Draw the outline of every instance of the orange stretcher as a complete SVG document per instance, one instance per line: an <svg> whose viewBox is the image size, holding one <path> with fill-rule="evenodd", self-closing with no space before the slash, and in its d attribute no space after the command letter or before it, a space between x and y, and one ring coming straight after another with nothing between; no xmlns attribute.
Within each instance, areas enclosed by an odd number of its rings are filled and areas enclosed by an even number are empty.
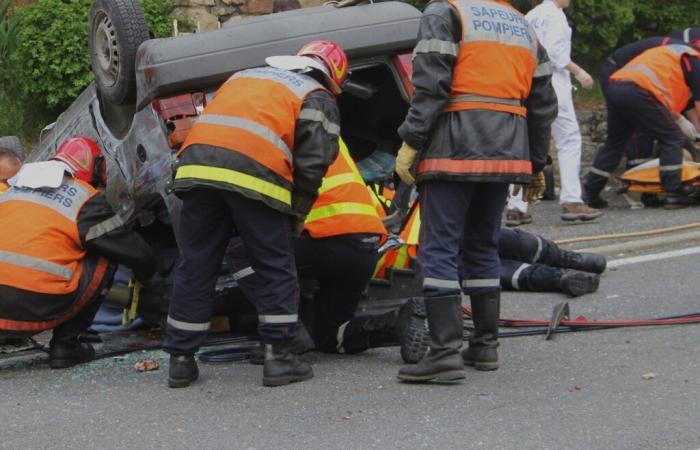
<svg viewBox="0 0 700 450"><path fill-rule="evenodd" d="M630 169L623 173L620 178L624 185L627 192L654 193L659 193L663 192L661 184L659 169L659 159L657 158ZM700 163L685 161L682 164L681 182L685 185L690 185L700 187Z"/></svg>

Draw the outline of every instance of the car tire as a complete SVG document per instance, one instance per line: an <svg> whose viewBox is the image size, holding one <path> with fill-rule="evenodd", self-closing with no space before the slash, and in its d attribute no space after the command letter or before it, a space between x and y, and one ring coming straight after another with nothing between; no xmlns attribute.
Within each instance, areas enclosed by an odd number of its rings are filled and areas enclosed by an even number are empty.
<svg viewBox="0 0 700 450"><path fill-rule="evenodd" d="M123 105L134 104L136 97L135 58L137 50L141 43L149 38L149 33L144 14L138 0L94 0L89 15L89 35L88 46L90 53L93 72L95 76L96 85L102 99L115 105Z"/></svg>

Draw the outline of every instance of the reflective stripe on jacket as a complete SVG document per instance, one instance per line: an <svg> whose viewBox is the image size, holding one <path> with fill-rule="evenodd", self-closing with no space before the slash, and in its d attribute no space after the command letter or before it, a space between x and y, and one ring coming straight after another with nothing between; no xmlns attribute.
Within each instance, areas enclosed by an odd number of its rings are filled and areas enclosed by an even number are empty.
<svg viewBox="0 0 700 450"><path fill-rule="evenodd" d="M691 98L691 93L683 72L681 58L685 55L698 56L700 53L687 45L672 44L664 46L653 48L644 52L615 73L610 77L610 81L630 81L653 94L655 98L672 112L678 114L684 110Z"/></svg>
<svg viewBox="0 0 700 450"><path fill-rule="evenodd" d="M66 176L59 188L48 190L38 190L13 187L0 197L0 216L2 220L2 232L0 236L0 284L37 293L62 295L74 292L78 286L83 267L83 262L86 252L80 240L77 221L78 215L83 205L98 193L93 187L82 181Z"/></svg>
<svg viewBox="0 0 700 450"><path fill-rule="evenodd" d="M344 142L340 140L339 145L340 149L336 160L331 164L319 190L319 194L306 219L305 226L306 231L314 238L321 238L349 234L369 234L386 235L386 230L378 214L366 185L359 172Z"/></svg>
<svg viewBox="0 0 700 450"><path fill-rule="evenodd" d="M522 15L510 5L487 0L450 0L450 4L460 13L462 25L462 39L457 55L449 102L445 111L457 111L469 109L483 109L508 112L526 117L526 109L523 104L530 92L533 76L538 65L538 42L534 31Z"/></svg>
<svg viewBox="0 0 700 450"><path fill-rule="evenodd" d="M323 122L323 117L300 117L304 114L313 115L314 111L301 111L303 100L313 92L326 89L308 76L270 67L265 67L241 71L232 76L217 92L211 103L207 105L188 135L178 156L183 160L176 173L175 189L179 184L214 186L227 186L235 190L252 192L273 203L291 207L293 182L293 153L297 119L304 118ZM324 126L337 134L337 125L325 120Z"/></svg>

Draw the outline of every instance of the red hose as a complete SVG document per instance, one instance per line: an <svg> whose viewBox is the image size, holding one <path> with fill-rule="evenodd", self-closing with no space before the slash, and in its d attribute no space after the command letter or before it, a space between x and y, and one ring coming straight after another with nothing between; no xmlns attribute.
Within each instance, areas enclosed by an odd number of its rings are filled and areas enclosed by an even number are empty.
<svg viewBox="0 0 700 450"><path fill-rule="evenodd" d="M685 317L633 320L590 320L581 315L573 320L562 320L559 325L574 328L602 327L611 328L629 327L652 326L662 326L700 323L700 314ZM511 319L505 318L500 318L501 326L506 327L518 328L523 327L547 327L550 321L544 320ZM463 311L467 318L471 318L471 309L466 307L462 307Z"/></svg>

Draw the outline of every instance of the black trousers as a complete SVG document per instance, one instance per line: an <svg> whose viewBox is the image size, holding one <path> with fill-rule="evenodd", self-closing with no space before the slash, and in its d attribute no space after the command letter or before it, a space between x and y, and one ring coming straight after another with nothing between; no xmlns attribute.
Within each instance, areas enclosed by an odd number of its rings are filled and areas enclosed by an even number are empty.
<svg viewBox="0 0 700 450"><path fill-rule="evenodd" d="M356 309L374 271L379 255L377 251L379 237L367 235L347 235L316 239L306 235L294 240L295 257L299 279L315 281L317 289L313 303L313 310L309 310L309 316L302 318L305 324L309 325L317 349L326 352L335 353L340 351L338 335L340 329L354 318ZM255 302L255 287L259 279L252 270L246 250L239 239L235 239L229 246L227 253L227 260L243 293L251 302Z"/></svg>
<svg viewBox="0 0 700 450"><path fill-rule="evenodd" d="M314 279L318 281L318 290L315 297L315 306L313 326L313 334L317 349L326 352L340 352L338 338L339 328L344 325L353 318L358 304L375 268L378 258L376 237L347 235L320 239L303 236L295 241L296 260L300 278L305 279Z"/></svg>
<svg viewBox="0 0 700 450"><path fill-rule="evenodd" d="M221 272L222 262L228 243L233 235L239 235L250 258L250 263L258 278L254 291L254 298L259 317L258 333L265 341L291 339L296 333L299 292L296 268L293 255L292 217L268 207L261 202L249 199L237 193L213 189L198 188L182 193L183 206L181 214L179 244L181 256L174 273L173 284L173 294L167 321L167 336L163 348L172 355L195 353L206 337L212 312L217 279Z"/></svg>
<svg viewBox="0 0 700 450"><path fill-rule="evenodd" d="M682 150L685 139L671 112L650 93L631 82L614 82L608 87L606 96L608 115L608 134L605 144L597 151L592 168L585 179L584 188L589 195L598 195L602 190L621 160L623 153L635 130L645 134L659 142L660 173L663 189L667 192L675 192L681 188L681 176Z"/></svg>

